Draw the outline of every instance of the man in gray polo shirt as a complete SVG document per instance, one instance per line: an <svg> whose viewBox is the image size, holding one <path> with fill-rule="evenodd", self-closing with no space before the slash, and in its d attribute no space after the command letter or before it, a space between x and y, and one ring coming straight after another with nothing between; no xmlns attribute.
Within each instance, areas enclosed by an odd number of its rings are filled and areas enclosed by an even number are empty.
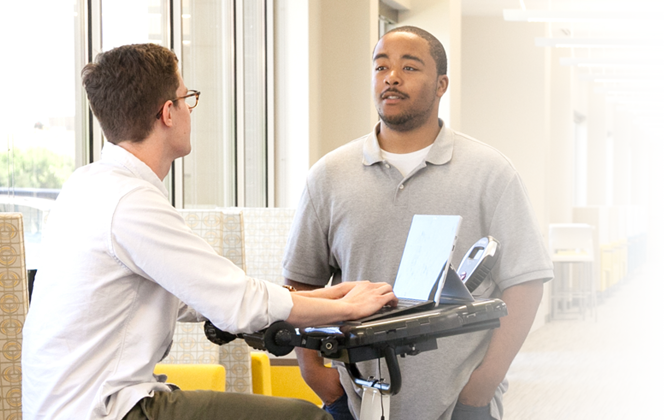
<svg viewBox="0 0 664 420"><path fill-rule="evenodd" d="M439 349L400 360L404 386L401 392L391 400L391 419L500 419L502 415L502 394L506 389L505 374L531 328L542 294L542 283L554 277L552 267L522 181L510 161L490 146L449 129L437 118L440 99L448 87L445 51L437 39L419 28L401 27L386 34L375 47L373 81L375 104L381 119L372 132L324 156L310 171L295 219L284 260L284 274L289 284L302 289L323 287L332 276L333 282L367 280L394 282L413 214L440 214L461 215L463 220L453 262L456 267L466 250L481 237L491 235L501 242L500 257L490 276L473 294L478 297L501 297L508 306L509 316L502 318L500 329L473 333L438 340ZM361 392L343 371L324 367L321 358L313 351L298 349L298 357L303 376L337 419L355 418L360 416ZM360 370L364 376L378 376L377 362L360 363Z"/></svg>

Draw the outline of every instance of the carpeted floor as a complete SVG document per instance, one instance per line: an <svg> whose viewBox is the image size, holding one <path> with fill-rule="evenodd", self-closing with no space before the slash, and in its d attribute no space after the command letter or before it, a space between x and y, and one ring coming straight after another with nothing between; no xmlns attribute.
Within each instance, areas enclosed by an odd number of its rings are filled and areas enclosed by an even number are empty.
<svg viewBox="0 0 664 420"><path fill-rule="evenodd" d="M597 322L591 317L552 321L531 333L508 373L510 388L505 397L505 420L601 420L664 419L664 302L664 276L651 267L645 268L628 280L614 287L610 295L599 301Z"/></svg>

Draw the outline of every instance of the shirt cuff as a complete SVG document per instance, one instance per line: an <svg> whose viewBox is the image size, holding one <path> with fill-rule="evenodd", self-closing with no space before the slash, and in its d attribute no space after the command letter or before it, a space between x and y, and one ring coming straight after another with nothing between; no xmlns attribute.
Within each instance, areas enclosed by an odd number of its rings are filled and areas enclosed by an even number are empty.
<svg viewBox="0 0 664 420"><path fill-rule="evenodd" d="M279 285L268 282L267 281L266 284L268 295L268 313L269 325L277 321L286 320L290 315L293 305L293 301L291 296L291 292Z"/></svg>

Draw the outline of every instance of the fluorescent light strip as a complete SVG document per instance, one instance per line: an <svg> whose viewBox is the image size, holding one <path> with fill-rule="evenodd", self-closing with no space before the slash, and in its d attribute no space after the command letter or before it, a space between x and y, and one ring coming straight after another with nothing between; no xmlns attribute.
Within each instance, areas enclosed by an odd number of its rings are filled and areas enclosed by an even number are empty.
<svg viewBox="0 0 664 420"><path fill-rule="evenodd" d="M519 22L577 23L591 23L632 20L660 20L664 19L664 13L661 11L597 11L551 11L533 10L505 9L503 12L504 20L508 21Z"/></svg>
<svg viewBox="0 0 664 420"><path fill-rule="evenodd" d="M593 89L593 92L598 93L605 93L609 94L614 93L618 93L634 95L638 95L639 93L650 94L664 94L664 88L633 87L627 86L598 86Z"/></svg>
<svg viewBox="0 0 664 420"><path fill-rule="evenodd" d="M539 47L580 48L603 48L646 47L660 45L662 45L662 40L657 41L648 39L597 39L575 38L549 38L537 37L535 40L535 45Z"/></svg>
<svg viewBox="0 0 664 420"><path fill-rule="evenodd" d="M624 105L633 104L664 104L664 96L655 96L651 98L644 96L640 96L637 98L629 98L623 97L610 96L606 98L606 102L613 104L620 104Z"/></svg>
<svg viewBox="0 0 664 420"><path fill-rule="evenodd" d="M589 58L560 58L560 64L564 66L593 67L650 67L654 66L657 67L664 66L664 60L645 60L622 58L623 59Z"/></svg>
<svg viewBox="0 0 664 420"><path fill-rule="evenodd" d="M662 115L658 117L650 116L645 116L641 115L641 116L634 118L636 119L643 122L648 122L653 121L651 122L656 122L661 121L659 122L664 122L664 114L662 114Z"/></svg>
<svg viewBox="0 0 664 420"><path fill-rule="evenodd" d="M579 74L579 80L606 83L636 83L659 82L664 82L664 75L654 74Z"/></svg>
<svg viewBox="0 0 664 420"><path fill-rule="evenodd" d="M664 115L664 107L654 107L645 109L643 108L636 108L628 106L622 105L616 106L616 111L621 112L628 112L636 116L647 115Z"/></svg>

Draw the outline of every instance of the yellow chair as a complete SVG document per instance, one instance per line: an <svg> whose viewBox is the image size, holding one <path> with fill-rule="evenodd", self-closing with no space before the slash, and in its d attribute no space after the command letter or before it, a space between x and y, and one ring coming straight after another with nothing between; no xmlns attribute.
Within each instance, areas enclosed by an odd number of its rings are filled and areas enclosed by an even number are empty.
<svg viewBox="0 0 664 420"><path fill-rule="evenodd" d="M599 286L597 290L601 292L605 292L606 290L610 290L611 285L613 281L614 274L613 273L613 255L614 251L611 244L602 244L599 246L600 252L600 265Z"/></svg>
<svg viewBox="0 0 664 420"><path fill-rule="evenodd" d="M302 377L296 361L294 365L287 365L271 366L272 396L295 398L302 399L313 403L320 407L323 405L322 401L306 383Z"/></svg>
<svg viewBox="0 0 664 420"><path fill-rule="evenodd" d="M617 285L622 277L622 272L620 269L620 242L616 241L612 241L611 246L613 249L613 275L612 279L611 286Z"/></svg>
<svg viewBox="0 0 664 420"><path fill-rule="evenodd" d="M272 396L271 369L269 357L265 353L259 352L251 352L252 385L253 394L267 395L265 396Z"/></svg>
<svg viewBox="0 0 664 420"><path fill-rule="evenodd" d="M165 364L161 363L156 365L154 372L156 374L165 374L168 378L168 382L176 385L181 389L186 391L203 390L225 391L226 379L226 372L224 366L216 364Z"/></svg>
<svg viewBox="0 0 664 420"><path fill-rule="evenodd" d="M627 280L627 258L629 247L629 243L626 238L621 238L617 240L620 245L620 278Z"/></svg>

